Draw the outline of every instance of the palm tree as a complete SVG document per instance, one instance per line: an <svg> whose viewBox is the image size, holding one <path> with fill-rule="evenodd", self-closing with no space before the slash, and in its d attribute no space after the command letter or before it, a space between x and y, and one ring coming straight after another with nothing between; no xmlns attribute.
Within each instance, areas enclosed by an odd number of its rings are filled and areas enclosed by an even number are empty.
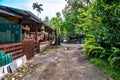
<svg viewBox="0 0 120 80"><path fill-rule="evenodd" d="M49 17L47 15L44 20L44 22L48 25L50 25Z"/></svg>
<svg viewBox="0 0 120 80"><path fill-rule="evenodd" d="M62 22L61 14L62 13L58 12L56 13L56 17L52 17L51 21L50 25L51 23L51 25L55 30L55 44L58 45L60 44L60 38L59 40L60 36L60 29L61 27L60 26Z"/></svg>
<svg viewBox="0 0 120 80"><path fill-rule="evenodd" d="M42 4L38 4L38 2L35 3L34 2L32 8L33 6L33 11L35 8L38 13L38 17L39 17L39 13L42 13L40 12L44 10L40 7L44 5Z"/></svg>
<svg viewBox="0 0 120 80"><path fill-rule="evenodd" d="M57 18L60 18L61 17L61 13L59 12L57 12L56 15Z"/></svg>

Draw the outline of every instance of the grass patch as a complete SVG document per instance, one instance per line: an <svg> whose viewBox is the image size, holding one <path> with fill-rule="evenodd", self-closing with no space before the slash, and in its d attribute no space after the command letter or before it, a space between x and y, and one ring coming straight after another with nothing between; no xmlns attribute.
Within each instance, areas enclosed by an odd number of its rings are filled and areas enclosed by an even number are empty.
<svg viewBox="0 0 120 80"><path fill-rule="evenodd" d="M113 69L108 62L102 59L96 58L89 58L89 61L94 65L100 69L105 73L109 75L107 76L109 76L114 80L120 80L120 70Z"/></svg>
<svg viewBox="0 0 120 80"><path fill-rule="evenodd" d="M43 50L39 52L41 53L39 54L45 54L50 51L57 49L61 47L61 45L55 46L56 45L51 45L47 47Z"/></svg>
<svg viewBox="0 0 120 80"><path fill-rule="evenodd" d="M46 51L50 51L54 49L51 48L47 48L49 49L46 49Z"/></svg>
<svg viewBox="0 0 120 80"><path fill-rule="evenodd" d="M62 47L60 45L56 46L52 45L48 47L48 49L47 47L45 51L49 51Z"/></svg>

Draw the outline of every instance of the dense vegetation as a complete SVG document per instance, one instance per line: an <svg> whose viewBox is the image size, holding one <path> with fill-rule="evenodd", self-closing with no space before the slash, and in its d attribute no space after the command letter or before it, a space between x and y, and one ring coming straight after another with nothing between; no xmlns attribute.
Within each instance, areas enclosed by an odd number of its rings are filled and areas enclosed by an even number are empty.
<svg viewBox="0 0 120 80"><path fill-rule="evenodd" d="M95 58L105 61L111 69L116 69L120 70L120 0L65 0L67 1L67 5L66 6L63 10L63 13L65 20L61 22L59 20L56 25L56 26L60 28L61 35L68 34L76 34L81 35L84 33L86 38L85 43L85 53L88 58ZM118 79L114 77L117 80L119 79L118 77ZM102 61L101 64L102 66ZM55 25L54 23L53 25ZM105 66L107 66L106 64ZM112 74L111 75L112 77Z"/></svg>
<svg viewBox="0 0 120 80"><path fill-rule="evenodd" d="M91 57L98 57L106 60L110 63L111 67L118 69L120 69L120 12L119 8L120 10L120 5L119 1L116 0L112 1L108 1L110 2L103 0L95 0L93 4L88 7L86 18L88 21L87 20L87 24L88 22L87 27L89 27L89 28L86 35L87 37L87 39L85 43L86 52L85 52L88 57L90 56ZM84 22L83 24L86 26L86 25Z"/></svg>
<svg viewBox="0 0 120 80"><path fill-rule="evenodd" d="M91 1L87 0L87 3L86 0L77 0L71 1L73 0L67 0L68 4L64 10L63 11L65 18L66 21L64 22L63 23L67 31L68 32L73 31L73 33L82 34L80 33L85 33L86 38L85 45L85 53L88 58L97 58L96 61L100 59L104 61L109 64L110 69L116 69L120 70L120 1L118 0L97 0ZM111 75L112 77L117 80L120 79L118 76L114 76L114 78L112 74ZM67 28L68 26L69 28L69 29ZM102 61L101 64L102 66ZM105 66L107 66L106 64ZM109 71L108 72L109 74Z"/></svg>

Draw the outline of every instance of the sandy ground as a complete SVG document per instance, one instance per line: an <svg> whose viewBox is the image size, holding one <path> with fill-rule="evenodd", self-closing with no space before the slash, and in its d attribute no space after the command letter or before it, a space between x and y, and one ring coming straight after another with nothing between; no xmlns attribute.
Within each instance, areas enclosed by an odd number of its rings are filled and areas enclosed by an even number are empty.
<svg viewBox="0 0 120 80"><path fill-rule="evenodd" d="M35 57L32 62L34 64L42 63L43 65L40 67L36 69L28 75L24 77L24 80L110 80L107 76L107 75L102 72L91 64L90 64L82 52L79 48L81 48L79 47L84 45L78 44L62 44L62 47L56 48L58 49L47 50L42 53L42 54Z"/></svg>

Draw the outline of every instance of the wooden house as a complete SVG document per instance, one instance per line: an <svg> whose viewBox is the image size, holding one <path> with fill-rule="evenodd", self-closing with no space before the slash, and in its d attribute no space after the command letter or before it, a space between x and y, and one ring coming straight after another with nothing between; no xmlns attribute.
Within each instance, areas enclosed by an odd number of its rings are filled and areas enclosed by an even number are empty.
<svg viewBox="0 0 120 80"><path fill-rule="evenodd" d="M38 39L38 35L41 30L42 25L43 26L45 27L45 31L48 32L49 36L46 36L49 38L46 43L50 43L51 39L49 37L53 34L51 34L53 30L47 25L32 13L32 12L24 10L14 8L0 5L0 52L3 51L5 51L7 53L11 53L13 54L13 58L16 59L24 55L26 55L26 57L28 60L32 58L33 56L34 58L35 52L39 52L40 50L39 51L40 47L40 43L41 44ZM28 37L25 39L23 38L24 34L26 34L30 37ZM31 38L30 35L32 33L34 34Z"/></svg>

